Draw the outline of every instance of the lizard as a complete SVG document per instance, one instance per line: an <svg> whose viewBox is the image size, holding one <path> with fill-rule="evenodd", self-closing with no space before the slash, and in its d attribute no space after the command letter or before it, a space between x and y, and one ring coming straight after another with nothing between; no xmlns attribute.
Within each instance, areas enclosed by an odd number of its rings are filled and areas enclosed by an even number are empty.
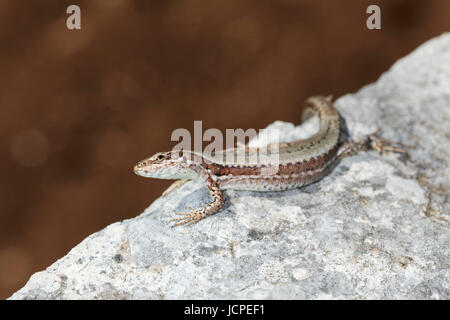
<svg viewBox="0 0 450 320"><path fill-rule="evenodd" d="M189 150L174 150L166 152L159 152L148 158L137 163L134 167L134 172L138 175L151 178L168 179L174 179L178 180L168 189L172 189L190 180L198 181L206 185L213 200L202 208L188 212L178 212L180 216L173 219L173 226L192 225L207 217L217 213L225 204L224 190L228 189L252 191L279 191L297 188L316 182L331 172L341 159L355 154L362 151L377 150L380 154L386 151L390 152L405 153L400 144L391 142L379 136L380 129L358 141L352 141L349 134L343 118L333 105L331 96L312 96L306 100L305 107L302 117L303 122L315 114L319 117L320 126L318 132L306 139L272 145L261 148L240 147L223 150L210 154L206 154ZM276 155L278 161L274 163L269 163L257 158L259 154L269 154Z"/></svg>

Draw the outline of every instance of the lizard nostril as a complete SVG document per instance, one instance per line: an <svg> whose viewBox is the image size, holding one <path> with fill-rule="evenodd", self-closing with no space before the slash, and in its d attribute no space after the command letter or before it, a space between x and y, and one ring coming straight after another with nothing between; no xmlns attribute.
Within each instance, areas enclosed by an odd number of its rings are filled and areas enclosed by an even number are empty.
<svg viewBox="0 0 450 320"><path fill-rule="evenodd" d="M134 167L134 171L140 170L142 167L146 165L146 162L142 161L140 162L138 162Z"/></svg>

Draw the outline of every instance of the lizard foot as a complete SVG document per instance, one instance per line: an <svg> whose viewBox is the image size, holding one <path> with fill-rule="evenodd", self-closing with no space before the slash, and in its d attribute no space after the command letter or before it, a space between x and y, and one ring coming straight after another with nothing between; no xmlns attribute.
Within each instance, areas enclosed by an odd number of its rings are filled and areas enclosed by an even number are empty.
<svg viewBox="0 0 450 320"><path fill-rule="evenodd" d="M171 219L171 221L179 221L179 222L172 225L172 227L180 226L183 225L187 224L187 226L193 225L203 219L205 216L201 210L194 210L196 211L188 212L181 212L177 214L182 216L180 217Z"/></svg>
<svg viewBox="0 0 450 320"><path fill-rule="evenodd" d="M366 136L363 140L350 142L346 142L342 147L338 155L341 159L355 154L362 151L367 151L372 149L377 151L378 153L382 154L386 152L407 153L406 146L400 143L395 143L383 138L379 135L382 130L379 129L373 133Z"/></svg>
<svg viewBox="0 0 450 320"><path fill-rule="evenodd" d="M379 128L377 131L372 134L368 135L369 143L370 147L375 150L380 154L384 154L382 153L387 152L406 153L406 150L403 148L406 146L400 143L395 143L380 137L379 134L381 130Z"/></svg>

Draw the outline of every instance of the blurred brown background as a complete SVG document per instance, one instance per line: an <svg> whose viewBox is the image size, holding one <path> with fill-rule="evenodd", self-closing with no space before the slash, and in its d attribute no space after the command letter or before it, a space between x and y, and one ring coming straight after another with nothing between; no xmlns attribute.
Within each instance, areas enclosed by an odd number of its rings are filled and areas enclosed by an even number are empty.
<svg viewBox="0 0 450 320"><path fill-rule="evenodd" d="M428 39L450 29L450 1L352 1L280 0L276 1L212 0L159 1L127 0L50 1L0 0L0 171L0 298L6 298L25 284L31 274L47 267L87 236L111 223L137 216L172 182L140 178L132 173L132 167L139 160L158 151L168 150L175 144L170 141L171 132L177 128L193 129L193 120L203 120L203 128L262 128L277 119L299 123L301 102L307 97L317 93L340 95L352 92L375 80L397 60ZM71 4L80 5L82 14L82 31L69 31L66 27L66 7ZM381 6L382 30L366 30L366 9L371 3Z"/></svg>

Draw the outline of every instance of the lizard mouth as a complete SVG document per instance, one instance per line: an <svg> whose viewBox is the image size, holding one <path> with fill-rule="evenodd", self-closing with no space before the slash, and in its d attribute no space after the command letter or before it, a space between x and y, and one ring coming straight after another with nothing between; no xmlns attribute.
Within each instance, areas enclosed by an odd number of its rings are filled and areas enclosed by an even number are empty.
<svg viewBox="0 0 450 320"><path fill-rule="evenodd" d="M143 167L144 167L142 163L143 162L140 162L136 164L133 169L134 173L138 175L142 175L145 171Z"/></svg>

